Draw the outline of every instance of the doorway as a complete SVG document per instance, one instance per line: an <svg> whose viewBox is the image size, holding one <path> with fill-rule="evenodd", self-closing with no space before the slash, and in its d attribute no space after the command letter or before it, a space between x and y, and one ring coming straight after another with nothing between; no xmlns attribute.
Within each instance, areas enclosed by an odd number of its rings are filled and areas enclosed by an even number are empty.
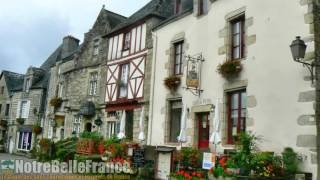
<svg viewBox="0 0 320 180"><path fill-rule="evenodd" d="M90 132L92 131L92 124L91 123L87 123L85 126L85 131Z"/></svg>
<svg viewBox="0 0 320 180"><path fill-rule="evenodd" d="M209 148L209 113L207 112L203 113L199 113L197 114L198 128L198 148L200 149L204 149Z"/></svg>

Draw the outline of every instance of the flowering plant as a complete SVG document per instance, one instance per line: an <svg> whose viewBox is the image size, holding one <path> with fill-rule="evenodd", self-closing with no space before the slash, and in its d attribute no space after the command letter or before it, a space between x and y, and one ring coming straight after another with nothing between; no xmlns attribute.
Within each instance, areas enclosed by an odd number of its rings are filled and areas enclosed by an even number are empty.
<svg viewBox="0 0 320 180"><path fill-rule="evenodd" d="M190 169L195 168L196 168L200 167L201 161L201 157L200 151L194 148L186 147L187 148L182 148L181 151L178 152L175 159L176 163L179 163L182 168Z"/></svg>
<svg viewBox="0 0 320 180"><path fill-rule="evenodd" d="M177 178L175 179L184 180L204 180L204 176L202 172L193 171L191 172L186 171L182 170L180 170L178 171L171 176Z"/></svg>

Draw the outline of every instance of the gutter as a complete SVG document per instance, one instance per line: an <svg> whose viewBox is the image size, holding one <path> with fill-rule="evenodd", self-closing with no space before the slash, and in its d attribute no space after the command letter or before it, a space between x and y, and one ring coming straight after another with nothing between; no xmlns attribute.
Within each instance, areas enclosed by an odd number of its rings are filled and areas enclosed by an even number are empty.
<svg viewBox="0 0 320 180"><path fill-rule="evenodd" d="M151 147L152 139L151 141L152 136L152 132L153 116L154 102L153 104L154 99L154 95L155 85L154 87L155 81L155 71L156 67L157 54L158 38L156 33L152 31L151 30L152 36L153 40L154 38L154 43L153 47L154 51L153 50L152 66L151 89L150 105L149 110L149 117L148 128L147 145L150 145Z"/></svg>

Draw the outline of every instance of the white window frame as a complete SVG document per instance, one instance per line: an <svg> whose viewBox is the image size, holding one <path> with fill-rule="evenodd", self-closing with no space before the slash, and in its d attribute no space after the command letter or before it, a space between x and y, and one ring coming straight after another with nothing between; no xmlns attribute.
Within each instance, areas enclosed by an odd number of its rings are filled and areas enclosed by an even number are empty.
<svg viewBox="0 0 320 180"><path fill-rule="evenodd" d="M90 74L90 78L89 89L89 95L96 95L97 93L98 77L98 73L96 72L94 72Z"/></svg>
<svg viewBox="0 0 320 180"><path fill-rule="evenodd" d="M96 56L100 53L99 52L100 48L99 50L100 41L101 40L97 39L95 41L94 39L93 46L93 55Z"/></svg>
<svg viewBox="0 0 320 180"><path fill-rule="evenodd" d="M64 87L63 83L59 83L58 86L58 97L61 98L63 97L63 93Z"/></svg>
<svg viewBox="0 0 320 180"><path fill-rule="evenodd" d="M76 132L76 136L79 136L81 129L81 125L83 117L81 116L76 116L74 117L73 126L73 132Z"/></svg>
<svg viewBox="0 0 320 180"><path fill-rule="evenodd" d="M120 132L120 122L118 121L108 121L107 124L107 138L111 138L116 135Z"/></svg>
<svg viewBox="0 0 320 180"><path fill-rule="evenodd" d="M30 151L32 148L32 132L21 132L23 131L19 132L18 131L17 141L18 139L17 143L18 141L17 145L17 149L21 151ZM20 135L22 133L22 137L20 140ZM29 144L29 139L31 139L30 143L30 147ZM27 136L25 139L25 135L27 134ZM23 147L25 143L25 148L23 148ZM24 141L26 138L26 142ZM21 139L22 141L22 142L20 141Z"/></svg>
<svg viewBox="0 0 320 180"><path fill-rule="evenodd" d="M124 85L120 86L119 89L119 98L126 98L128 94L128 85L129 81L128 83L129 77L129 70L130 64L128 63L126 64L121 65L120 79L120 83L124 83Z"/></svg>

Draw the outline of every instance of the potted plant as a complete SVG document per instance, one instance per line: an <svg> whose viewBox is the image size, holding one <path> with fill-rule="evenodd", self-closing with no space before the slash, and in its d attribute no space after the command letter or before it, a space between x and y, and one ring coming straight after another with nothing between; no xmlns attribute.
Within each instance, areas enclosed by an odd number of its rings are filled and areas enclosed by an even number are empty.
<svg viewBox="0 0 320 180"><path fill-rule="evenodd" d="M23 125L25 121L25 119L20 117L21 118L17 118L16 120L18 124Z"/></svg>
<svg viewBox="0 0 320 180"><path fill-rule="evenodd" d="M42 127L38 125L34 125L33 128L33 132L37 135L39 135L42 131Z"/></svg>
<svg viewBox="0 0 320 180"><path fill-rule="evenodd" d="M222 76L226 78L230 78L233 77L237 75L241 72L242 68L241 62L238 60L227 60L223 63L218 65L218 70L217 68L218 73L222 75Z"/></svg>
<svg viewBox="0 0 320 180"><path fill-rule="evenodd" d="M169 90L174 91L178 88L181 82L181 78L178 76L171 76L166 78L165 77L164 84Z"/></svg>
<svg viewBox="0 0 320 180"><path fill-rule="evenodd" d="M50 100L50 105L56 108L57 107L61 106L62 102L62 99L59 97L55 97Z"/></svg>
<svg viewBox="0 0 320 180"><path fill-rule="evenodd" d="M7 121L5 120L0 120L0 126L5 127L7 127Z"/></svg>
<svg viewBox="0 0 320 180"><path fill-rule="evenodd" d="M102 122L101 118L98 118L94 121L95 125L100 126L102 125Z"/></svg>

